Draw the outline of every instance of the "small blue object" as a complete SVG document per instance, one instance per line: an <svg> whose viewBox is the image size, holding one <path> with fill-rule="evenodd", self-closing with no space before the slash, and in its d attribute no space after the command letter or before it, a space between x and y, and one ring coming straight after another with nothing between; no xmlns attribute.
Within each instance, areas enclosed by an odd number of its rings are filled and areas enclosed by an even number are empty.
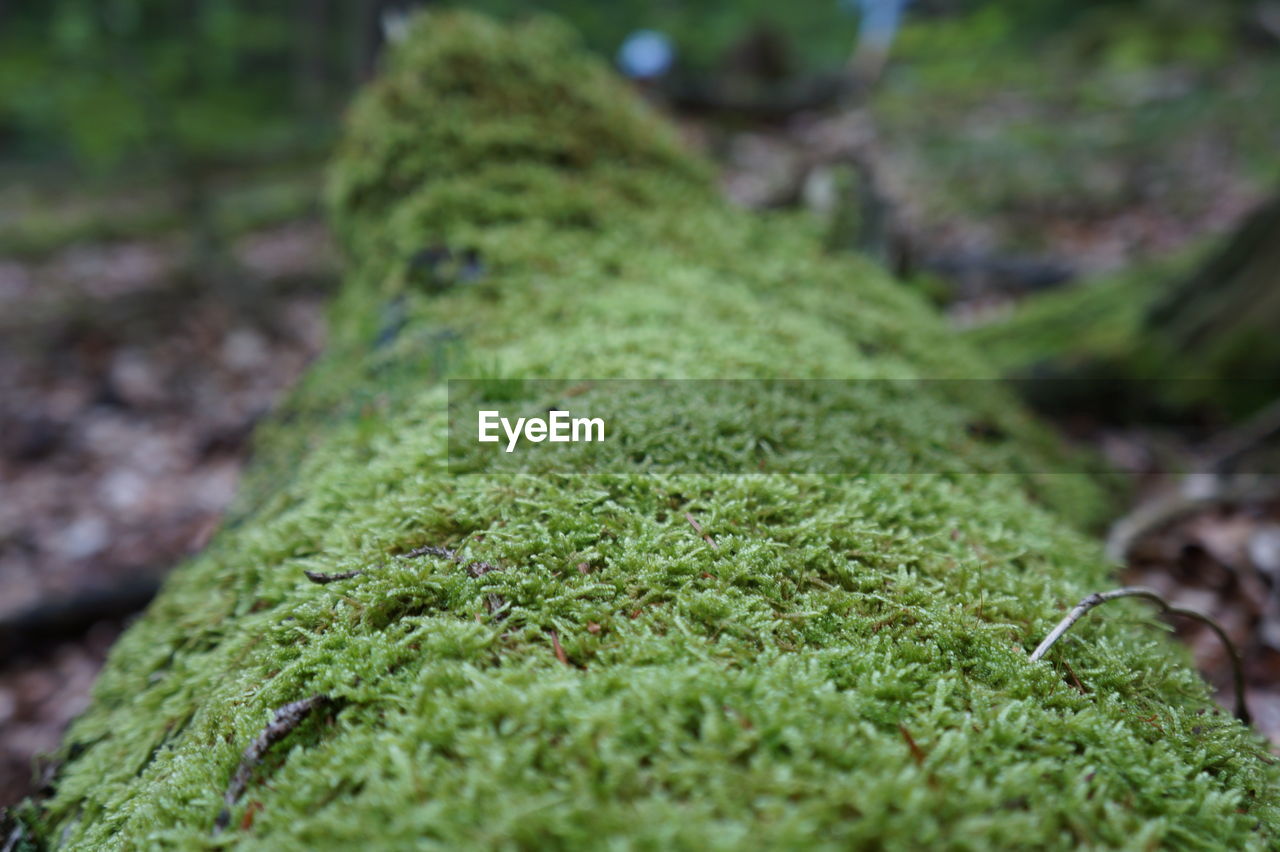
<svg viewBox="0 0 1280 852"><path fill-rule="evenodd" d="M904 9L910 4L910 0L838 0L838 4L845 13L858 13L861 18L859 37L861 42L886 47L892 42L899 27Z"/></svg>
<svg viewBox="0 0 1280 852"><path fill-rule="evenodd" d="M637 30L629 35L618 50L616 63L624 75L634 79L649 79L657 77L666 72L673 64L675 52L672 42L665 34L654 30Z"/></svg>

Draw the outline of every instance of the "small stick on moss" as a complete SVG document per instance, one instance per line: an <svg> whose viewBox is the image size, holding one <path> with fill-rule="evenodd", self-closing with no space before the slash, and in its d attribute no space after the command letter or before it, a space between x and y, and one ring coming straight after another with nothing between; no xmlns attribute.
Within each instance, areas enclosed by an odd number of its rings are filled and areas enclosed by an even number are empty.
<svg viewBox="0 0 1280 852"><path fill-rule="evenodd" d="M571 665L563 648L559 639L558 632L554 628L549 631L551 637L554 653L558 661L567 666Z"/></svg>
<svg viewBox="0 0 1280 852"><path fill-rule="evenodd" d="M1238 649L1222 628L1211 618L1196 611L1171 605L1155 591L1141 587L1124 587L1110 591L1091 594L1082 599L1053 629L1030 655L1030 662L1039 661L1077 621L1095 607L1113 600L1126 597L1142 598L1156 603L1164 611L1172 615L1190 618L1206 625L1217 635L1228 651L1233 669L1236 717L1248 725L1251 721L1245 698L1243 664Z"/></svg>
<svg viewBox="0 0 1280 852"><path fill-rule="evenodd" d="M402 560L424 556L433 556L459 563L463 561L456 550L447 547L431 545L424 545L399 556ZM465 568L470 576L477 578L485 574L502 569L487 562L481 561L473 561L466 564Z"/></svg>
<svg viewBox="0 0 1280 852"><path fill-rule="evenodd" d="M917 743L905 725L900 723L899 728L900 732L907 744L913 759L919 767L925 762L926 756L924 752Z"/></svg>
<svg viewBox="0 0 1280 852"><path fill-rule="evenodd" d="M424 556L434 556L454 561L458 561L458 557L456 551L447 547L431 545L425 545L400 555L400 559L409 559Z"/></svg>
<svg viewBox="0 0 1280 852"><path fill-rule="evenodd" d="M1064 660L1063 664L1075 688L1082 694L1087 694L1089 690L1085 687L1078 677L1069 663Z"/></svg>
<svg viewBox="0 0 1280 852"><path fill-rule="evenodd" d="M478 578L486 574L496 571L503 570L489 563L481 561L476 561L468 564L466 568L468 575L474 578Z"/></svg>
<svg viewBox="0 0 1280 852"><path fill-rule="evenodd" d="M705 533L703 529L691 513L686 512L684 516L687 521L704 540L715 549L718 549L718 545L709 534Z"/></svg>
<svg viewBox="0 0 1280 852"><path fill-rule="evenodd" d="M215 821L214 833L219 834L229 823L231 810L244 792L254 770L271 747L289 734L318 707L329 704L331 700L328 695L319 694L288 704L278 708L273 719L244 751L239 765L232 777L224 794L224 807Z"/></svg>
<svg viewBox="0 0 1280 852"><path fill-rule="evenodd" d="M349 571L336 573L324 573L304 570L304 573L308 579L317 584L326 584L337 581L354 578L364 573L363 569L358 569Z"/></svg>

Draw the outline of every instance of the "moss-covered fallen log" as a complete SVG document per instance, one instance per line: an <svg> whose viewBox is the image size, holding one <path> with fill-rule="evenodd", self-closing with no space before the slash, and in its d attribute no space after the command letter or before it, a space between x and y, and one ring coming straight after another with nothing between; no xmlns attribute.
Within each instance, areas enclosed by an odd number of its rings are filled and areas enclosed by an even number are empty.
<svg viewBox="0 0 1280 852"><path fill-rule="evenodd" d="M1107 504L1103 489L1084 476L1062 476L1062 454L1011 401L972 402L938 384L876 414L876 451L907 466L945 456L952 473L910 476L648 474L643 458L618 457L598 476L448 473L445 378L971 378L991 371L918 300L858 260L823 256L818 234L798 218L757 218L722 205L703 166L683 152L671 132L551 23L506 30L468 16L422 18L381 79L355 105L333 177L334 220L351 259L346 287L334 309L334 347L266 430L240 508L206 552L173 573L157 601L115 648L89 709L68 734L50 797L18 815L39 842L72 848L196 848L233 842L260 848L678 848L1171 846L1237 848L1273 845L1278 819L1275 772L1259 739L1210 703L1205 686L1150 614L1126 603L1082 623L1037 664L1027 655L1077 598L1111 584L1099 547L1083 528ZM803 448L783 433L770 449L780 458ZM995 458L1009 474L969 475ZM983 441L958 437L965 423L979 423Z"/></svg>
<svg viewBox="0 0 1280 852"><path fill-rule="evenodd" d="M1225 383L1243 378L1257 381L1273 395L1280 392L1280 193L1249 214L1207 261L1154 302L1144 319L1148 336L1154 339L1147 356L1149 371L1172 365L1186 374L1216 377Z"/></svg>
<svg viewBox="0 0 1280 852"><path fill-rule="evenodd" d="M1115 406L1118 383L1124 383L1124 399L1135 409L1205 410L1232 418L1243 418L1280 395L1280 198L1278 194L1252 212L1220 243L1125 271L1110 278L1027 299L1008 319L971 330L968 336L1004 371L1014 376L1045 375L1081 380L1059 386L1064 389L1096 388L1079 399L1058 399L1059 405Z"/></svg>

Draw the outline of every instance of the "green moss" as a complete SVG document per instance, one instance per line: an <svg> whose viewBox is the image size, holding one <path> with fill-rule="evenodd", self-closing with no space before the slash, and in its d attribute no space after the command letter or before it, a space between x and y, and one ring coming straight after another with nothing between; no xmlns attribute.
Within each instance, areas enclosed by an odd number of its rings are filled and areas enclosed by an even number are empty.
<svg viewBox="0 0 1280 852"><path fill-rule="evenodd" d="M1006 373L1016 374L1050 363L1063 370L1101 362L1117 365L1128 358L1135 342L1144 338L1143 321L1153 299L1165 286L1175 264L1165 263L1160 265L1150 264L1135 270L1032 297L1019 304L1009 317L965 331L965 336L982 351L989 361Z"/></svg>
<svg viewBox="0 0 1280 852"><path fill-rule="evenodd" d="M670 133L548 23L508 31L469 16L422 18L387 76L359 101L334 176L335 220L352 259L347 288L334 307L335 346L260 440L261 460L234 521L200 557L174 572L160 598L115 648L89 709L67 735L68 757L40 826L49 843L76 848L200 848L234 841L249 848L664 848L1188 846L1238 848L1270 844L1277 821L1275 775L1256 736L1211 707L1205 686L1151 616L1122 604L1082 625L1056 649L1088 691L1075 691L1056 663L1028 664L1026 654L1075 598L1111 583L1098 545L1078 527L1106 501L1084 476L1042 476L1060 452L1008 398L988 411L923 384L919 403L881 411L884 452L909 462L935 451L922 410L969 411L990 421L1025 474L848 477L813 475L449 475L445 440L447 376L580 378L651 377L969 378L992 372L919 301L866 263L824 256L811 226L791 217L754 218L719 203L701 166L680 153ZM336 698L335 710L277 744L216 841L210 831L240 754L280 705L321 691ZM424 245L475 250L485 274L439 293L406 272ZM448 559L397 557L423 544L446 545L500 569L481 574ZM365 572L326 586L307 582L302 570ZM693 531L684 514L697 518L715 546ZM556 660L553 630L570 664Z"/></svg>
<svg viewBox="0 0 1280 852"><path fill-rule="evenodd" d="M1094 222L1131 212L1140 200L1172 218L1198 222L1210 215L1215 196L1198 188L1193 152L1202 144L1216 145L1215 171L1265 195L1277 176L1274 133L1280 100L1266 96L1280 83L1280 61L1241 42L1231 5L1189 4L1175 12L1162 3L1042 4L984 2L962 15L909 15L893 50L893 60L870 105L884 151L892 158L900 196L911 199L914 215L937 228L976 218L1004 251L1070 253L1052 223ZM1185 82L1178 92L1160 88L1159 81L1175 77ZM1144 252L1143 263L1164 252Z"/></svg>
<svg viewBox="0 0 1280 852"><path fill-rule="evenodd" d="M1158 418L1196 413L1239 420L1263 407L1275 397L1274 371L1267 368L1280 358L1268 321L1271 315L1263 300L1254 299L1245 310L1239 304L1250 295L1246 291L1231 301L1230 282L1204 292L1205 305L1179 313L1179 321L1203 322L1216 309L1236 325L1197 337L1169 318L1155 318L1153 309L1204 265L1219 241L1210 239L1181 252L1119 273L1026 299L1007 317L966 331L964 336L1007 376L1031 380L1026 390L1047 402L1056 398L1055 406L1103 406L1113 415ZM1057 392L1044 383L1049 379L1069 379L1076 387L1062 386ZM1127 412L1115 408L1121 402Z"/></svg>

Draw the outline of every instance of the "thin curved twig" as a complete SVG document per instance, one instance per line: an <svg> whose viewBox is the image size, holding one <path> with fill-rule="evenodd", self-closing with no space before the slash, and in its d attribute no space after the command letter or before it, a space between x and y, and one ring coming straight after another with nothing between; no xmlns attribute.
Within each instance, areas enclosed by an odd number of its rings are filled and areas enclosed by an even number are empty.
<svg viewBox="0 0 1280 852"><path fill-rule="evenodd" d="M1278 491L1277 482L1272 477L1223 477L1216 474L1201 473L1186 476L1178 490L1146 502L1113 524L1106 541L1106 556L1114 563L1123 564L1137 541L1155 530L1182 518L1210 507L1230 503L1263 501L1275 498Z"/></svg>
<svg viewBox="0 0 1280 852"><path fill-rule="evenodd" d="M273 745L283 739L296 728L318 707L331 705L334 701L326 694L317 694L307 698L287 704L277 709L273 719L245 749L237 769L229 782L223 797L224 805L214 824L214 835L218 834L228 826L232 809L246 789L255 769Z"/></svg>
<svg viewBox="0 0 1280 852"><path fill-rule="evenodd" d="M1169 614L1194 619L1208 626L1218 637L1227 649L1232 663L1234 683L1235 716L1247 725L1252 721L1248 710L1245 697L1243 662L1238 650L1221 626L1208 616L1196 611L1172 605L1156 592L1142 587L1124 587L1110 591L1090 594L1081 600L1050 632L1030 655L1030 662L1039 661L1070 628L1093 608L1113 600L1126 597L1136 597L1152 601Z"/></svg>

